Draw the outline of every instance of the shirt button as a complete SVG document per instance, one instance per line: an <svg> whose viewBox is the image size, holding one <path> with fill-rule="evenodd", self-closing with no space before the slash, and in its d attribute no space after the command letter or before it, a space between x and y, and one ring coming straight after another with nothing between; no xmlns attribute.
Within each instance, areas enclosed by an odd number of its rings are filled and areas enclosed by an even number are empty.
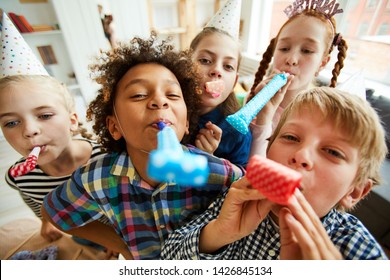
<svg viewBox="0 0 390 280"><path fill-rule="evenodd" d="M271 257L275 256L275 254L276 254L274 250L269 250L268 252Z"/></svg>

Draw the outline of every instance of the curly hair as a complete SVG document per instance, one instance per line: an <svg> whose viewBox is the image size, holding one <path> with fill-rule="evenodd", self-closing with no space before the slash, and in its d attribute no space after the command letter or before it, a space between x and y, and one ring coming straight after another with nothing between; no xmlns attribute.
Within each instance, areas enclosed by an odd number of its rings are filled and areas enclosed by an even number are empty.
<svg viewBox="0 0 390 280"><path fill-rule="evenodd" d="M340 34L334 34L336 27L336 23L334 18L327 19L323 14L311 9L306 9L300 13L289 18L280 29L277 36L271 40L260 62L259 67L255 75L255 79L248 96L248 101L253 98L256 93L255 90L257 86L263 79L265 75L274 54L275 48L280 34L284 27L295 19L303 16L314 17L322 21L327 27L328 33L326 45L329 46L324 54L325 55L330 55L335 45L335 40ZM338 51L337 60L332 71L332 76L331 81L329 87L336 87L338 75L339 75L341 70L344 66L344 60L345 60L348 47L347 42L343 39L341 39L340 42L337 42L337 47Z"/></svg>
<svg viewBox="0 0 390 280"><path fill-rule="evenodd" d="M106 117L113 115L113 106L116 95L117 85L124 75L133 67L140 64L151 63L155 63L163 66L170 70L176 77L182 90L185 102L187 106L187 112L190 134L185 136L182 141L183 145L189 142L195 132L197 122L200 101L199 96L201 90L199 86L200 78L198 73L196 64L192 62L191 57L192 53L189 51L175 51L173 45L169 44L170 39L157 42L157 35L153 31L148 39L143 39L137 36L131 40L129 44L121 44L115 49L102 52L96 63L89 66L92 73L92 77L101 87L98 92L98 96L90 103L87 112L87 120L94 120L93 130L98 137L98 141L102 144L104 150L108 152L123 152L126 148L126 144L124 139L114 140L111 135L106 125Z"/></svg>

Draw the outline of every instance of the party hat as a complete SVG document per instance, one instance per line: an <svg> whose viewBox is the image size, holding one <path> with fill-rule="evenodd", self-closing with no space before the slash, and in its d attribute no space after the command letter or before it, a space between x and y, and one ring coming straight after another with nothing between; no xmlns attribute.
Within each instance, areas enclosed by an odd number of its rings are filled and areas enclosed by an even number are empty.
<svg viewBox="0 0 390 280"><path fill-rule="evenodd" d="M213 27L222 30L226 32L234 38L238 40L239 38L240 17L241 11L241 0L227 0L225 4L210 20L205 27Z"/></svg>
<svg viewBox="0 0 390 280"><path fill-rule="evenodd" d="M36 57L31 49L20 34L13 23L8 17L5 12L3 12L2 19L1 48L2 53L0 63L0 78L16 75L49 75L43 66Z"/></svg>

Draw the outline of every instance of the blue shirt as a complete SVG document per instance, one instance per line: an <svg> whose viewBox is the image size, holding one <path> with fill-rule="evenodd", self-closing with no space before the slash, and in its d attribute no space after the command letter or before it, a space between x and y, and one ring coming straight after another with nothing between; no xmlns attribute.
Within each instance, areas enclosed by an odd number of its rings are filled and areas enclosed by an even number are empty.
<svg viewBox="0 0 390 280"><path fill-rule="evenodd" d="M205 254L199 253L199 238L202 228L218 216L224 200L224 196L221 196L211 205L207 211L183 227L170 234L165 244L162 249L161 255L163 259L188 259L231 260L235 259L248 260L275 260L279 259L280 253L280 234L278 226L273 222L269 215L263 220L255 231L249 235L241 239L226 246L214 254ZM366 260L383 259L387 259L386 255L374 238L359 220L351 214L345 213L332 209L326 216L321 219L322 223L334 245L339 249L344 259Z"/></svg>
<svg viewBox="0 0 390 280"><path fill-rule="evenodd" d="M209 121L216 125L222 129L222 136L221 141L217 149L214 153L215 156L226 159L230 161L235 164L246 166L248 162L252 139L252 136L250 131L244 135L238 131L226 121L226 119L221 113L218 107L210 112L204 115L200 116L199 123L199 128L205 128L205 124Z"/></svg>
<svg viewBox="0 0 390 280"><path fill-rule="evenodd" d="M160 259L161 246L170 232L179 227L207 209L219 193L244 174L244 170L232 164L226 160L215 157L194 147L182 148L196 154L201 154L207 157L210 170L207 184L201 187L180 186L176 184L161 183L156 187L152 187L141 179L133 165L130 158L126 152L108 154L75 171L70 180L47 195L44 200L44 207L55 223L65 230L79 227L105 216L109 219L114 229L124 241L135 259Z"/></svg>

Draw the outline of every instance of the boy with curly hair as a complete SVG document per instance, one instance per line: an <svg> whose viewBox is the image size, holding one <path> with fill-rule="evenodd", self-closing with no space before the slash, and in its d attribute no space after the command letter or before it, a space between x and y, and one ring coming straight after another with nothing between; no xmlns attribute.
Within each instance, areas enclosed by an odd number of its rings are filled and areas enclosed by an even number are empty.
<svg viewBox="0 0 390 280"><path fill-rule="evenodd" d="M108 154L77 170L70 180L46 196L42 210L43 215L57 227L69 233L89 239L120 253L127 259L156 259L160 257L161 246L169 233L205 210L214 199L234 181L243 175L244 170L231 164L229 161L217 158L192 146L182 146L184 151L207 156L210 174L207 184L199 188L164 182L157 182L147 175L147 166L150 152L157 147L158 122L163 122L174 130L179 140L189 134L197 118L198 90L198 75L189 52L175 52L173 46L164 41L158 44L156 35L152 35L147 41L137 37L127 45L103 53L98 63L91 66L96 81L102 86L97 97L89 106L87 113L88 118L95 121L93 128L105 150ZM112 227L106 226L96 220L105 215L110 220Z"/></svg>

